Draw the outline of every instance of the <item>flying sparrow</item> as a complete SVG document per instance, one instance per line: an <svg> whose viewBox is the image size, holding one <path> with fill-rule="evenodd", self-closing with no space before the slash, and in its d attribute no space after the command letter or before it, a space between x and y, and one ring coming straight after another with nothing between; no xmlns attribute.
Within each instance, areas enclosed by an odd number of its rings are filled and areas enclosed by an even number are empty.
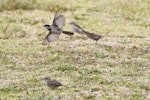
<svg viewBox="0 0 150 100"><path fill-rule="evenodd" d="M73 31L80 34L84 34L89 38L96 41L96 44L98 40L104 37L101 35L96 34L91 32L89 32L80 27L77 23L73 22L69 23L72 25Z"/></svg>
<svg viewBox="0 0 150 100"><path fill-rule="evenodd" d="M51 42L54 41L59 38L60 34L63 33L67 35L71 36L75 33L69 31L65 31L63 30L63 26L65 26L65 19L63 15L59 12L56 12L55 16L53 20L53 24L51 25L45 24L47 25L42 26L45 27L49 32L49 33L45 38L42 44L46 44Z"/></svg>

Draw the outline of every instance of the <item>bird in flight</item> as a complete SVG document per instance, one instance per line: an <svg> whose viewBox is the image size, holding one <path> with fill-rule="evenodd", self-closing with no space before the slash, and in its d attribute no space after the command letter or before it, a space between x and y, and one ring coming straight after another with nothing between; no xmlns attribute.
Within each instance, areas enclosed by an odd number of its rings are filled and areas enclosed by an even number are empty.
<svg viewBox="0 0 150 100"><path fill-rule="evenodd" d="M59 12L56 12L55 17L54 17L52 25L49 25L47 24L42 27L44 27L49 31L48 35L47 35L42 43L43 44L47 44L54 41L59 38L60 34L63 33L67 35L71 36L75 33L69 31L65 31L63 30L63 26L65 26L65 19L63 15Z"/></svg>
<svg viewBox="0 0 150 100"><path fill-rule="evenodd" d="M70 24L72 27L73 31L80 34L84 34L89 38L95 41L96 41L96 45L97 43L97 41L102 38L104 37L101 35L96 34L85 30L78 25L77 23L73 22L70 23Z"/></svg>

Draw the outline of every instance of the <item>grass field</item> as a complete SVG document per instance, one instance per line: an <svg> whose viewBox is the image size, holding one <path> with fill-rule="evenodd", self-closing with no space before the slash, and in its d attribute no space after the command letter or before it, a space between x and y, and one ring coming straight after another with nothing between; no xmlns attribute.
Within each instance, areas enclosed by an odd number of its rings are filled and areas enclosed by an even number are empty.
<svg viewBox="0 0 150 100"><path fill-rule="evenodd" d="M124 100L122 99L131 100L150 100L150 0L69 0L31 0L27 2L27 0L0 0L0 99L4 100L8 99L9 100L15 99L44 100L50 99L55 100ZM66 25L63 29L72 30L68 22L74 21L89 31L105 36L104 38L98 41L98 44L84 36L80 35L76 33L72 38L62 34L58 40L53 42L48 45L41 45L42 41L49 32L42 26L45 24L51 24L56 11L61 11L64 15L66 19ZM41 78L45 77L48 76L58 80L65 85L69 86L69 88L61 87L55 90L50 89L42 82Z"/></svg>

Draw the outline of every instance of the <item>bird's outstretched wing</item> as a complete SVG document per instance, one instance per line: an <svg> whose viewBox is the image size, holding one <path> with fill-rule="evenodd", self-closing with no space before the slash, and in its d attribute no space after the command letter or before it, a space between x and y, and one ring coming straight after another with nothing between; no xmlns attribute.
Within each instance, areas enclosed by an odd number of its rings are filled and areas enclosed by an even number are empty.
<svg viewBox="0 0 150 100"><path fill-rule="evenodd" d="M81 34L85 34L84 31L85 33L84 29L80 27L77 23L73 22L69 23L71 24L74 32Z"/></svg>
<svg viewBox="0 0 150 100"><path fill-rule="evenodd" d="M61 28L65 25L65 19L63 15L62 16L60 12L56 12L53 22L53 25L57 25L60 29Z"/></svg>
<svg viewBox="0 0 150 100"><path fill-rule="evenodd" d="M44 45L48 44L49 43L54 41L59 38L60 34L50 33L46 36L46 37L42 43Z"/></svg>

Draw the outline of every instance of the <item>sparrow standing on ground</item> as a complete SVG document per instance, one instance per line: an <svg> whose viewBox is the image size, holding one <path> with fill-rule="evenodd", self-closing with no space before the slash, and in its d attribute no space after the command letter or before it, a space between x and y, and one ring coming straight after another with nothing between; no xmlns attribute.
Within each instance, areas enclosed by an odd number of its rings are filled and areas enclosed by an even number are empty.
<svg viewBox="0 0 150 100"><path fill-rule="evenodd" d="M64 85L57 81L58 80L50 79L49 77L45 77L45 78L41 80L45 81L46 85L50 88L53 89L59 88L57 87L63 86L68 87Z"/></svg>
<svg viewBox="0 0 150 100"><path fill-rule="evenodd" d="M72 25L73 31L80 34L84 34L89 38L96 41L96 43L97 45L97 41L102 38L104 37L101 35L100 35L86 31L82 28L76 23L74 22L69 23Z"/></svg>
<svg viewBox="0 0 150 100"><path fill-rule="evenodd" d="M63 33L67 35L73 36L72 35L75 33L71 32L62 30L63 28L64 25L65 27L65 19L63 15L60 14L62 13L56 12L53 22L53 24L51 25L47 25L49 24L42 26L45 27L48 31L49 29L49 33L45 38L42 44L46 44L50 42L54 41L59 38L60 34Z"/></svg>

